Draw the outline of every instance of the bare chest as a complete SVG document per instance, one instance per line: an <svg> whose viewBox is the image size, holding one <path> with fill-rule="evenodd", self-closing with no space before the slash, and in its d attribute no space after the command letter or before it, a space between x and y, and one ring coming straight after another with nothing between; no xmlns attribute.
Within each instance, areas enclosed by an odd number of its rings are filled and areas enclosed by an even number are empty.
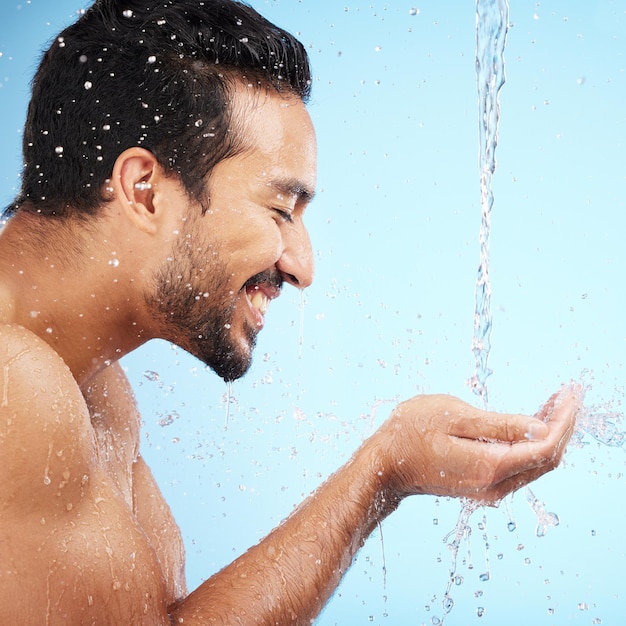
<svg viewBox="0 0 626 626"><path fill-rule="evenodd" d="M186 586L184 578L184 550L180 531L166 502L150 470L138 453L131 437L125 432L117 432L101 423L96 418L93 422L99 462L105 474L129 513L127 523L146 537L147 543L145 549L154 553L160 565L169 603L186 595Z"/></svg>

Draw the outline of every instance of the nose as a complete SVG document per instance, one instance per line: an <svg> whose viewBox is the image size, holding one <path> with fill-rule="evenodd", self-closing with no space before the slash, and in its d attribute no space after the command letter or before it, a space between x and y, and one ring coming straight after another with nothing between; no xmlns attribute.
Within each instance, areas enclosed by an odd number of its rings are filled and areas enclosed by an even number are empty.
<svg viewBox="0 0 626 626"><path fill-rule="evenodd" d="M278 270L285 281L298 288L303 289L311 285L314 274L314 264L312 248L308 232L302 223L289 225L283 237L285 247L276 265Z"/></svg>

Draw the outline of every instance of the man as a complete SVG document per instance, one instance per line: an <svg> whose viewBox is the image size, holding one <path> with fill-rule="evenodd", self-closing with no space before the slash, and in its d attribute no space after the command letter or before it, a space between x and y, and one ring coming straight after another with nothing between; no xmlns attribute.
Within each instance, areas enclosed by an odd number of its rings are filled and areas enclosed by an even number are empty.
<svg viewBox="0 0 626 626"><path fill-rule="evenodd" d="M52 43L35 77L24 137L24 183L0 238L0 547L0 624L311 624L372 529L407 496L424 493L470 497L491 503L557 466L570 436L579 402L576 389L565 389L551 399L537 418L487 413L447 396L421 396L404 402L350 460L265 539L188 595L180 533L139 451L139 418L131 390L117 360L154 337L173 341L203 361L227 381L245 374L268 306L286 282L303 290L313 279L312 252L302 216L314 194L316 163L315 134L305 106L311 83L307 55L299 42L246 6L227 0L99 0Z"/></svg>

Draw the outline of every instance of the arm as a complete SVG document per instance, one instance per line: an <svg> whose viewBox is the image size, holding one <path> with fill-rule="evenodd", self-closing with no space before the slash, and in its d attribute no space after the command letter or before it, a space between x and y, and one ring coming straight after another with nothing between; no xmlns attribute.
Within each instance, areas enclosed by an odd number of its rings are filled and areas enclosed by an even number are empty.
<svg viewBox="0 0 626 626"><path fill-rule="evenodd" d="M424 493L469 497L492 503L557 466L570 436L579 404L578 390L571 387L552 397L536 418L491 413L473 408L457 399L445 396L421 396L399 405L381 429L362 445L350 461L314 493L282 524L261 542L202 585L184 600L170 608L174 621L182 617L185 624L309 624L330 597L357 551L379 521L395 509L404 496Z"/></svg>

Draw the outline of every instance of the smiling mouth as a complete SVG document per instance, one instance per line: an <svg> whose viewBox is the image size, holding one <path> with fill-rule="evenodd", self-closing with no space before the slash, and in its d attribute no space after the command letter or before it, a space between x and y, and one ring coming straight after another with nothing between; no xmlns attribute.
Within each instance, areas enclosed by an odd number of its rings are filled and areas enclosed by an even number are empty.
<svg viewBox="0 0 626 626"><path fill-rule="evenodd" d="M270 299L260 288L258 285L253 285L246 288L246 292L250 305L263 316L266 314L269 305Z"/></svg>
<svg viewBox="0 0 626 626"><path fill-rule="evenodd" d="M246 286L245 291L247 300L254 318L256 327L260 330L264 325L264 318L269 306L270 301L280 295L281 290L279 286L269 283L254 283Z"/></svg>
<svg viewBox="0 0 626 626"><path fill-rule="evenodd" d="M245 294L257 327L262 328L264 324L264 317L268 309L270 301L276 298L280 295L283 281L279 273L275 271L269 270L260 273L249 279L245 285Z"/></svg>

